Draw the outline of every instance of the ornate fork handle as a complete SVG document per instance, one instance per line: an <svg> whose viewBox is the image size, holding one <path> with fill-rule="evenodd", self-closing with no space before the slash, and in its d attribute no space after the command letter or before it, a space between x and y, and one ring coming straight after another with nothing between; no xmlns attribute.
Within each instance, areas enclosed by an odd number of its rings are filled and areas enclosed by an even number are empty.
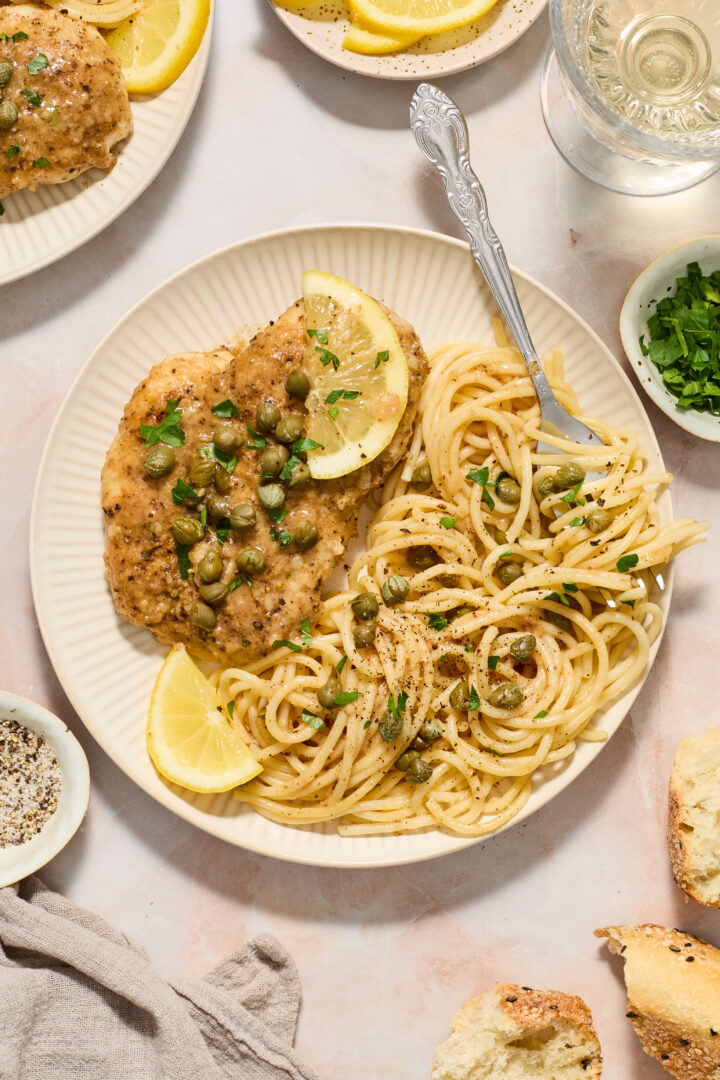
<svg viewBox="0 0 720 1080"><path fill-rule="evenodd" d="M502 245L489 220L485 193L470 164L468 131L463 115L452 99L432 84L423 83L418 88L412 100L410 112L412 130L419 147L441 174L451 209L466 230L472 253L514 338L534 383L542 410L557 400L545 377L527 327Z"/></svg>

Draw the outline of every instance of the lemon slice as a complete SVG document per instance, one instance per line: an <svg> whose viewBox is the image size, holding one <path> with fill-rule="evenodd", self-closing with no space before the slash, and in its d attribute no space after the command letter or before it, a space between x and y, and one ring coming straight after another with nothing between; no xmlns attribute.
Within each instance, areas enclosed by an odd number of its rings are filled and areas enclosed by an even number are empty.
<svg viewBox="0 0 720 1080"><path fill-rule="evenodd" d="M106 36L107 44L120 60L129 93L149 94L159 92L174 82L185 69L199 47L209 19L211 0L144 0L143 6Z"/></svg>
<svg viewBox="0 0 720 1080"><path fill-rule="evenodd" d="M320 446L307 452L308 465L313 478L327 479L348 474L372 461L392 440L406 407L408 392L408 364L394 328L377 302L348 282L331 274L310 269L302 277L302 289L307 320L308 340L304 365L312 386L305 402L307 410L306 435Z"/></svg>
<svg viewBox="0 0 720 1080"><path fill-rule="evenodd" d="M390 54L409 47L419 41L423 35L414 33L405 34L397 33L390 34L363 27L353 22L342 44L343 49L367 56Z"/></svg>
<svg viewBox="0 0 720 1080"><path fill-rule="evenodd" d="M247 782L260 773L262 768L233 727L226 711L218 701L215 689L189 656L183 645L174 645L158 674L151 696L146 735L149 755L159 773L167 780L194 791L210 793L225 791Z"/></svg>
<svg viewBox="0 0 720 1080"><path fill-rule="evenodd" d="M399 33L436 34L463 26L487 13L498 0L346 0L353 16L370 26L390 34Z"/></svg>

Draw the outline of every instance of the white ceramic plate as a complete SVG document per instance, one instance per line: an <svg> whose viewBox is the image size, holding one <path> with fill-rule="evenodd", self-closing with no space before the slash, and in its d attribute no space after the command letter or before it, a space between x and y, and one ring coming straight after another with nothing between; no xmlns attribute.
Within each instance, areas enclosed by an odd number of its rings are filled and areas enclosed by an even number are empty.
<svg viewBox="0 0 720 1080"><path fill-rule="evenodd" d="M526 32L547 5L547 0L500 0L488 14L467 27L423 39L413 46L399 53L387 56L365 56L343 49L342 44L350 24L347 7L344 0L318 0L297 11L283 8L269 1L279 18L298 39L314 52L338 66L353 72L381 78L398 80L437 77L460 72L488 60L504 50Z"/></svg>
<svg viewBox="0 0 720 1080"><path fill-rule="evenodd" d="M690 433L708 441L720 442L720 418L705 412L678 408L677 399L665 389L661 373L649 357L644 356L639 345L639 336L644 336L646 344L649 339L647 320L655 311L656 302L676 292L676 279L686 276L688 263L698 262L705 276L720 269L720 235L710 235L694 239L668 251L649 264L636 279L628 291L621 310L619 328L624 349L642 387L659 408L677 424Z"/></svg>
<svg viewBox="0 0 720 1080"><path fill-rule="evenodd" d="M98 742L141 787L173 811L211 833L252 850L295 861L337 866L379 866L419 860L458 850L473 843L434 831L409 836L340 838L330 825L296 829L270 822L225 795L201 796L165 784L153 770L145 745L146 712L152 685L167 651L146 630L126 624L116 615L103 568L104 531L100 503L100 471L130 394L152 365L173 352L210 348L229 338L241 323L269 321L297 298L302 271L313 266L346 277L413 322L427 348L449 338L492 340L493 301L464 243L431 233L389 227L348 225L305 228L269 234L233 245L193 265L161 286L130 312L106 338L75 381L50 434L37 479L30 526L32 586L40 627L55 670L75 708ZM515 273L519 296L540 354L559 344L565 351L568 375L586 412L637 432L654 468L662 468L660 453L642 405L621 368L593 332L561 301L525 275ZM558 793L594 759L602 744L583 743L568 764L537 774L534 792L517 821L524 819ZM618 727L639 690L639 684L599 719L609 733ZM661 500L662 515L670 517L669 495ZM667 611L672 574L661 602Z"/></svg>
<svg viewBox="0 0 720 1080"><path fill-rule="evenodd" d="M214 9L214 4L203 41L195 57L180 78L159 95L131 99L135 132L118 149L117 163L110 173L94 168L65 183L43 186L34 192L23 190L3 199L4 213L0 220L0 286L48 266L90 240L128 208L152 182L169 158L189 120L203 80L209 55Z"/></svg>
<svg viewBox="0 0 720 1080"><path fill-rule="evenodd" d="M13 694L0 692L0 720L14 720L42 737L54 751L61 772L62 786L57 808L39 833L23 844L0 848L0 887L13 884L44 866L62 850L76 832L82 821L88 805L90 785L88 763L83 750L76 738L59 718L41 706Z"/></svg>

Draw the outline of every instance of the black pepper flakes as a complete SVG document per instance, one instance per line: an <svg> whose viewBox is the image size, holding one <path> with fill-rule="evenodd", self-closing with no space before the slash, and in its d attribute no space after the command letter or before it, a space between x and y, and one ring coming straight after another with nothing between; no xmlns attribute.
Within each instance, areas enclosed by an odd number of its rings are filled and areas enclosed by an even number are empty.
<svg viewBox="0 0 720 1080"><path fill-rule="evenodd" d="M676 953L680 953L682 951L679 946L674 945L670 945L669 947L670 951L672 951Z"/></svg>
<svg viewBox="0 0 720 1080"><path fill-rule="evenodd" d="M694 956L686 956L686 962L694 962Z"/></svg>

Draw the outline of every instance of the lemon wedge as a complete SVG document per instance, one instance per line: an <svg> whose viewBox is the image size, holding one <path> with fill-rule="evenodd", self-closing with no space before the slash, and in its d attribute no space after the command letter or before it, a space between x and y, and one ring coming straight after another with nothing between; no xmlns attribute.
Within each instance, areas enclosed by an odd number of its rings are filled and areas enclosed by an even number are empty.
<svg viewBox="0 0 720 1080"><path fill-rule="evenodd" d="M158 675L151 696L146 734L148 752L158 772L167 780L194 791L208 793L225 791L247 782L260 773L262 768L241 738L233 728L228 714L218 700L215 689L187 653L184 646L175 644L168 655Z"/></svg>
<svg viewBox="0 0 720 1080"><path fill-rule="evenodd" d="M145 0L140 9L105 36L107 44L120 60L129 93L148 94L156 93L166 88L181 75L199 48L209 19L211 0Z"/></svg>
<svg viewBox="0 0 720 1080"><path fill-rule="evenodd" d="M305 401L308 414L305 431L308 437L319 445L307 451L307 460L311 475L318 480L344 476L369 463L383 451L394 437L407 403L409 375L407 361L392 323L376 301L345 280L328 273L311 270L304 273L302 280L308 335L304 365L312 387Z"/></svg>
<svg viewBox="0 0 720 1080"><path fill-rule="evenodd" d="M346 0L353 16L369 26L390 34L399 33L436 34L463 26L487 13L498 0Z"/></svg>
<svg viewBox="0 0 720 1080"><path fill-rule="evenodd" d="M405 34L397 33L390 34L375 30L366 28L356 23L352 23L348 32L342 43L343 49L367 56L390 54L407 48L419 41L423 35L414 33Z"/></svg>

